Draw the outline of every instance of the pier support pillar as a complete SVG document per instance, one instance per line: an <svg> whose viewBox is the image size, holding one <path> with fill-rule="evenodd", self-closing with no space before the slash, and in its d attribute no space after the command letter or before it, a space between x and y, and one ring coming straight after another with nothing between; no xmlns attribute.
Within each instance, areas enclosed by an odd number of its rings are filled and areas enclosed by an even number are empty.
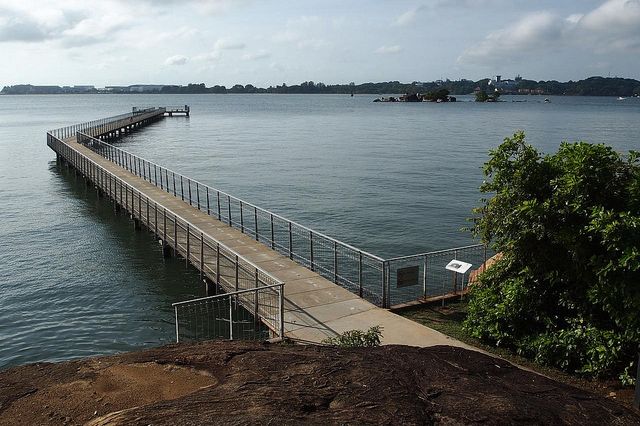
<svg viewBox="0 0 640 426"><path fill-rule="evenodd" d="M217 287L216 283L205 277L203 280L205 287L206 296L212 296L217 294Z"/></svg>
<svg viewBox="0 0 640 426"><path fill-rule="evenodd" d="M174 251L171 246L164 241L162 241L162 245L163 257L165 258L171 258Z"/></svg>

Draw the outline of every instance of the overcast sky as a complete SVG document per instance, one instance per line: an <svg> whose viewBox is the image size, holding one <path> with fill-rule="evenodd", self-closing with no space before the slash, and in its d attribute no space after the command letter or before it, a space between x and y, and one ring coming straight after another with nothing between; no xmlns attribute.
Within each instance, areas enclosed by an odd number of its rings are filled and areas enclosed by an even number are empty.
<svg viewBox="0 0 640 426"><path fill-rule="evenodd" d="M421 1L401 0L97 0L0 0L0 86L21 83L71 85L78 84L109 85L189 83L223 84L227 86L237 83L261 86L298 83L309 80L336 83L399 80L403 82L466 78L475 80L500 74L511 79L517 74L536 80L573 80L595 75L640 78L640 0L425 0Z"/></svg>

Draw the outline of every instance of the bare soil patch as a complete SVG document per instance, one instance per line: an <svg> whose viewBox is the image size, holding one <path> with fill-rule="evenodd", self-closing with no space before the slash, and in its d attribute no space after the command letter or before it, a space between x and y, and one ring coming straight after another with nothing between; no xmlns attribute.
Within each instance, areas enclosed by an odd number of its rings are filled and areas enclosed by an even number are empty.
<svg viewBox="0 0 640 426"><path fill-rule="evenodd" d="M135 425L256 424L522 424L598 424L615 425L640 424L640 415L614 401L515 367L511 364L473 351L445 346L422 348L400 346L354 349L233 342L209 342L195 345L174 345L133 353L53 364L28 365L0 372L0 424L52 424Z"/></svg>

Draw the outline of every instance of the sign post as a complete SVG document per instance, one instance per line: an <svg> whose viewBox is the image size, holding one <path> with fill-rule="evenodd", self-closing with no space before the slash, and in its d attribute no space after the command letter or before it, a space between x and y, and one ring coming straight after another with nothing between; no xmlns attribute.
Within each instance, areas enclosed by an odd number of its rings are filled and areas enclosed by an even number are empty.
<svg viewBox="0 0 640 426"><path fill-rule="evenodd" d="M453 290L454 294L457 292L457 274L463 275L469 270L472 265L471 263L464 262L459 260L453 259L446 265L445 269L452 271ZM442 306L445 307L445 298L444 289L443 287L442 302Z"/></svg>

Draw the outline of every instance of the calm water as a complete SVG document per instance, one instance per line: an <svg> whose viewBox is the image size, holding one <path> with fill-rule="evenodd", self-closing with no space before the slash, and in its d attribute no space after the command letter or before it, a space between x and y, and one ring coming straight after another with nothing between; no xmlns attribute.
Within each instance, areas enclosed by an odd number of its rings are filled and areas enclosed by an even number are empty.
<svg viewBox="0 0 640 426"><path fill-rule="evenodd" d="M128 111L132 105L190 104L193 116L168 118L118 142L123 148L352 244L385 257L452 247L472 242L468 233L460 231L480 196L477 189L488 150L518 129L525 129L529 141L547 153L555 150L561 140L584 140L609 143L620 150L640 149L640 99L588 98L555 98L547 105L538 97L505 98L508 102L493 104L373 104L373 96L245 95L137 96L0 96L0 368L18 364L124 351L173 340L173 319L170 303L203 294L197 274L178 260L162 258L159 246L147 232L132 232L133 225L124 215L116 216L109 201L101 200L73 174L56 166L54 153L46 147L45 130Z"/></svg>

